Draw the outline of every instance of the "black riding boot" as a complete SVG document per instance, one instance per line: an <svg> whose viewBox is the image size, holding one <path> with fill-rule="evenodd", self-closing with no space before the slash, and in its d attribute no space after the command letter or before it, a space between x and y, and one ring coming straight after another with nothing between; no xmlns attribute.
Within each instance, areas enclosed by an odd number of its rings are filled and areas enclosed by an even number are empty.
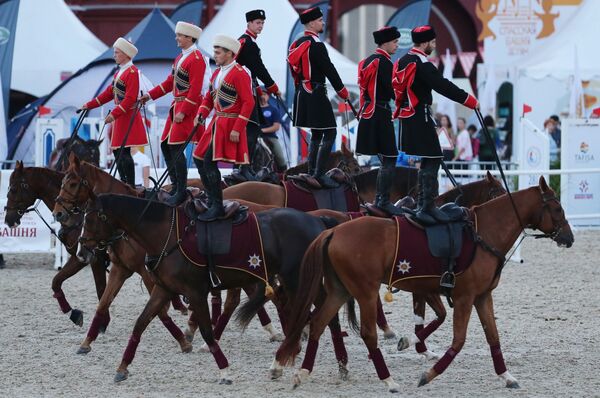
<svg viewBox="0 0 600 398"><path fill-rule="evenodd" d="M319 150L319 142L317 142L313 140L312 139L309 143L308 149L307 162L308 168L308 172L306 172L310 175L313 175L315 171L317 159L317 155Z"/></svg>
<svg viewBox="0 0 600 398"><path fill-rule="evenodd" d="M122 162L122 170L124 174L126 182L132 187L134 188L136 187L135 180L135 164L130 154L129 153L129 157L125 156L123 157Z"/></svg>
<svg viewBox="0 0 600 398"><path fill-rule="evenodd" d="M438 195L438 174L439 162L432 161L430 165L429 161L419 172L422 176L421 177L420 195L422 196L422 207L417 211L416 218L423 223L428 224L433 224L438 222L445 223L449 222L451 219L436 206L434 200Z"/></svg>
<svg viewBox="0 0 600 398"><path fill-rule="evenodd" d="M168 139L165 139L160 145L164 160L166 165L169 178L171 182L171 186L168 192L170 195L174 195L176 191L176 184L177 178L175 170L175 165L172 164L173 159L172 158L170 145L168 143Z"/></svg>
<svg viewBox="0 0 600 398"><path fill-rule="evenodd" d="M417 183L417 187L418 189L417 194L416 207L414 208L402 207L402 210L406 213L416 216L417 213L422 210L423 206L423 192L421 188L423 184L422 181L422 172L420 168L418 172Z"/></svg>
<svg viewBox="0 0 600 398"><path fill-rule="evenodd" d="M325 174L327 171L327 165L333 144L333 139L329 139L325 138L321 144L317 156L316 167L313 175L321 185L324 188L335 188L340 185Z"/></svg>
<svg viewBox="0 0 600 398"><path fill-rule="evenodd" d="M181 204L186 198L187 178L187 166L186 161L184 157L180 157L180 158L174 166L175 172L176 181L174 185L176 189L175 193L166 200L166 204L173 206L177 206Z"/></svg>
<svg viewBox="0 0 600 398"><path fill-rule="evenodd" d="M204 161L206 178L205 189L209 197L210 207L203 213L198 216L198 219L202 221L212 221L224 215L223 200L223 196L221 184L221 175L215 162L210 162ZM208 163L213 163L210 165L206 164Z"/></svg>
<svg viewBox="0 0 600 398"><path fill-rule="evenodd" d="M382 165L378 172L376 183L376 189L375 206L384 211L390 215L400 215L404 213L403 210L393 205L390 201L390 192L393 179L394 168L385 167L382 163Z"/></svg>
<svg viewBox="0 0 600 398"><path fill-rule="evenodd" d="M204 187L204 193L207 199L207 200L206 204L209 208L212 202L212 201L209 190L210 186L208 181L208 177L206 175L206 171L204 165L204 161L200 159L194 158L194 162L198 170L202 183Z"/></svg>

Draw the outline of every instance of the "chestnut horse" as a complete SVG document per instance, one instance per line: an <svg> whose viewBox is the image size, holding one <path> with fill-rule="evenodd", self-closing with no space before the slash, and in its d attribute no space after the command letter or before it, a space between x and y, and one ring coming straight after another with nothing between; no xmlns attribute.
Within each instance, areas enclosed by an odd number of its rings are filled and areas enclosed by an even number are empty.
<svg viewBox="0 0 600 398"><path fill-rule="evenodd" d="M294 386L298 386L307 379L313 368L319 339L325 325L352 296L358 301L360 308L360 332L380 379L385 382L390 392L399 392L399 386L391 377L377 343L377 335L375 329L376 303L381 283L388 283L394 267L395 250L398 238L395 220L365 217L344 224L324 232L311 244L304 257L300 272L299 290L307 293L302 297L296 297L291 308L286 331L287 336L276 355L276 360L281 364L288 364L296 356L302 331L308 319L310 308L324 280L327 292L325 303L310 319L310 336L302 366L294 375ZM492 291L498 284L506 255L525 227L542 231L538 237L549 237L560 246L570 247L575 240L562 208L555 194L542 176L538 186L515 192L511 197L504 195L471 209L476 248L470 267L456 277L456 285L452 292L454 307L452 345L435 365L421 376L419 386L425 385L444 372L464 345L472 307L476 308L490 348L496 374L505 381L507 387L518 388L518 381L507 371L502 355L494 314ZM401 279L394 285L402 290L424 294L440 294L439 277ZM356 250L360 250L362 255L356 256Z"/></svg>
<svg viewBox="0 0 600 398"><path fill-rule="evenodd" d="M24 167L22 162L17 161L15 169L11 174L7 196L5 223L10 227L18 226L22 217L34 204L36 200L41 200L51 211L55 205L55 199L59 192L64 173L46 168L34 167ZM80 233L84 215L80 214L74 217L74 224L70 227L64 226L58 233L70 256L57 274L52 278L52 285L53 297L56 298L63 313L70 313L71 321L81 327L83 323L83 312L78 309L73 309L67 300L61 286L64 281L76 274L89 263L81 261L76 257L77 245L77 239ZM108 259L106 254L101 254L90 262L98 299L102 296L106 286L106 263Z"/></svg>
<svg viewBox="0 0 600 398"><path fill-rule="evenodd" d="M228 187L222 191L224 199L241 199L260 204L284 207L286 194L284 186L260 182L255 182L251 181ZM416 186L418 170L413 168L401 167L396 167L392 188L390 194L390 200L394 202L408 195L414 195ZM355 187L360 202L362 203L374 201L376 189L376 181L378 170L374 169L351 176L352 181Z"/></svg>
<svg viewBox="0 0 600 398"><path fill-rule="evenodd" d="M231 384L228 372L228 362L214 338L206 296L212 288L207 268L194 265L181 251L173 228L176 209L163 204L123 195L102 194L86 211L82 236L83 246L89 241L106 238L106 232L100 233L98 227L100 222L122 231L142 245L149 258L158 259L149 265L154 276L158 281L144 310L137 320L114 381L124 381L128 376L128 367L133 359L142 334L149 323L164 306L173 295L182 294L189 299L193 317L220 370L222 384ZM273 209L255 214L261 237L267 282L274 285L273 279L280 269L297 269L306 249L315 237L327 228L336 224L334 220L315 217L293 209ZM265 283L248 273L220 267L228 264L218 264L215 270L221 282L220 289L228 289L260 284L264 289ZM144 217L140 217L147 206Z"/></svg>
<svg viewBox="0 0 600 398"><path fill-rule="evenodd" d="M110 272L106 288L100 298L95 315L89 327L87 335L77 351L78 355L90 353L92 342L97 339L99 331L106 328L110 322L109 309L125 281L132 276L134 272L140 275L145 286L150 293L155 284L144 265L144 251L139 248L139 244L132 239L128 239L122 234L101 242L95 246L93 251L79 251L78 256L81 261L91 261L95 258L95 254L104 252L110 247L109 257L113 265ZM66 225L72 224L76 218L81 216L81 208L85 207L86 202L96 194L104 192L115 192L133 195L137 195L137 191L131 187L98 168L86 162L82 162L72 153L69 158L69 166L63 178L53 211L55 218ZM165 327L178 342L183 352L190 352L192 347L183 334L167 313L168 306L159 312L159 317ZM173 297L173 307L185 314L187 310L177 297Z"/></svg>

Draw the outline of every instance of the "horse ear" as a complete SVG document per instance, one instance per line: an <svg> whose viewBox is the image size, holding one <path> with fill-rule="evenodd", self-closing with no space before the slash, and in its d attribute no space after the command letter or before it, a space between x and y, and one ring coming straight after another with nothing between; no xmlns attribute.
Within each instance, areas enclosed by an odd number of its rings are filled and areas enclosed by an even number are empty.
<svg viewBox="0 0 600 398"><path fill-rule="evenodd" d="M16 162L15 170L22 170L23 168L23 162L18 160Z"/></svg>
<svg viewBox="0 0 600 398"><path fill-rule="evenodd" d="M350 150L346 144L347 143L342 142L341 149L342 154L346 157L350 157L354 155L353 154L351 150Z"/></svg>
<svg viewBox="0 0 600 398"><path fill-rule="evenodd" d="M542 192L545 192L549 190L550 189L543 175L541 175L539 181L539 185L541 189Z"/></svg>
<svg viewBox="0 0 600 398"><path fill-rule="evenodd" d="M486 174L486 176L487 180L491 182L495 181L495 180L490 171L488 170Z"/></svg>
<svg viewBox="0 0 600 398"><path fill-rule="evenodd" d="M70 165L74 165L77 168L79 168L80 164L80 160L79 159L75 154L76 153L72 152L69 155L69 161Z"/></svg>

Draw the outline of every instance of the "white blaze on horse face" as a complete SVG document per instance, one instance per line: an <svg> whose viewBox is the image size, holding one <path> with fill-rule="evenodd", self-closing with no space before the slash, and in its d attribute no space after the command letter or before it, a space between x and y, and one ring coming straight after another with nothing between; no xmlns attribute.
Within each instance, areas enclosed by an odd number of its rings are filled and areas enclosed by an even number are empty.
<svg viewBox="0 0 600 398"><path fill-rule="evenodd" d="M424 325L425 321L423 317L419 316L421 315L414 314L414 324L417 325Z"/></svg>

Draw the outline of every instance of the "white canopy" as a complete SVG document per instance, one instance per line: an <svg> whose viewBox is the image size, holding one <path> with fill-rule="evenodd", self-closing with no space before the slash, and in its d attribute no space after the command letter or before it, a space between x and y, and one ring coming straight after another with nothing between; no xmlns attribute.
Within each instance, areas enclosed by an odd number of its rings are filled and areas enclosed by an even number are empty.
<svg viewBox="0 0 600 398"><path fill-rule="evenodd" d="M578 11L562 29L550 38L519 65L522 74L535 79L539 79L549 76L559 79L564 79L574 74L574 53L577 46L578 52L581 79L588 80L595 76L600 76L600 54L597 50L597 41L600 36L600 25L597 20L600 13L600 1L585 1L579 7Z"/></svg>
<svg viewBox="0 0 600 398"><path fill-rule="evenodd" d="M38 97L47 94L61 83L61 72L76 72L105 51L107 47L85 27L62 0L21 0L19 7L13 61L11 84L11 89L21 91Z"/></svg>
<svg viewBox="0 0 600 398"><path fill-rule="evenodd" d="M227 0L216 15L204 30L198 42L200 47L211 55L212 53L214 35L224 34L237 39L245 30L246 23L245 14L248 10L259 9L264 9L266 14L266 21L264 29L258 38L257 43L261 49L262 60L281 90L285 90L286 85L288 40L291 31L299 15L287 0ZM357 85L357 65L326 43L329 55L343 82L347 85Z"/></svg>

